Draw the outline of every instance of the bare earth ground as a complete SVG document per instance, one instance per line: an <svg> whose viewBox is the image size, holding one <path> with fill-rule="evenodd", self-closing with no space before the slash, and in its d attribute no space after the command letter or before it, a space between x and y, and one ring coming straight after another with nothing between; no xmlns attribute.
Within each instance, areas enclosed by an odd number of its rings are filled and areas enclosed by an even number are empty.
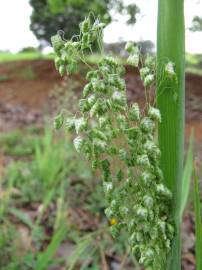
<svg viewBox="0 0 202 270"><path fill-rule="evenodd" d="M33 61L25 61L2 64L0 66L0 131L6 131L32 124L41 124L45 112L49 111L52 105L52 101L49 96L54 86L59 84L63 81L55 69L52 61L46 60L35 60ZM195 130L195 156L199 163L202 161L202 77L197 75L187 74L186 79L186 144L188 141L191 129L193 126ZM183 269L190 270L194 270L194 227L193 214L188 210L184 218L183 229ZM144 92L137 71L128 67L127 68L126 78L129 100L133 101L137 100L141 102L144 100ZM81 88L84 83L84 79L80 75L76 74L72 79L80 82L80 88L75 90L77 95L79 95ZM0 157L0 165L2 166L4 162L3 157Z"/></svg>

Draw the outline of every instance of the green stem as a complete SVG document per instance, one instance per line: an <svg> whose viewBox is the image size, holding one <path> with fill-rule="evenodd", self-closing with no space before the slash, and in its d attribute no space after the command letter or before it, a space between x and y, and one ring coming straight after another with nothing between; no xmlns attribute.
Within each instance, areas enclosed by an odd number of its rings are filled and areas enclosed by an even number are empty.
<svg viewBox="0 0 202 270"><path fill-rule="evenodd" d="M184 143L184 115L185 71L185 66L184 62L185 54L185 38L184 15L184 0L158 0L158 20L157 43L157 104L161 112L162 118L162 122L159 128L159 143L162 154L161 163L166 185L173 191L173 209L172 213L176 228L176 232L167 264L167 270L181 270L181 256L180 233L180 229L181 221L179 212L180 211L182 180ZM161 82L162 63L169 60L175 64L178 81L177 85L171 84L167 81ZM173 93L175 92L178 96L177 100L174 100Z"/></svg>

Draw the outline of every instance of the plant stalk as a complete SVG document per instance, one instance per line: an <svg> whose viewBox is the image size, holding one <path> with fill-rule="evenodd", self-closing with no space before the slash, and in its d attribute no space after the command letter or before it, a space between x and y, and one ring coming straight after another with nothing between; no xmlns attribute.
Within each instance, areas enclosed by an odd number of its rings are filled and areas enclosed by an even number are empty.
<svg viewBox="0 0 202 270"><path fill-rule="evenodd" d="M184 0L158 0L158 7L157 46L157 105L161 112L162 122L159 126L159 144L162 155L161 160L161 165L164 175L165 184L170 188L173 193L172 214L175 225L175 235L169 257L167 261L167 265L165 269L170 270L181 270L181 260L180 227L181 223L180 212L183 167L184 145L184 131L185 87L185 37L184 14ZM161 74L163 66L167 60L174 63L178 81L178 84L171 84L167 80L163 82L161 80ZM174 98L174 93L177 93L177 99Z"/></svg>

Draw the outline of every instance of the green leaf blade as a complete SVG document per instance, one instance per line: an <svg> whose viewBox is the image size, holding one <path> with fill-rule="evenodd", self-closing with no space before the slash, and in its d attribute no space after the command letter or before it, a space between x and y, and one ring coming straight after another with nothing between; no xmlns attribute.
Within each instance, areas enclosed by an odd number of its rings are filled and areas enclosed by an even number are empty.
<svg viewBox="0 0 202 270"><path fill-rule="evenodd" d="M64 239L67 231L67 228L65 224L63 224L60 229L54 235L50 243L47 248L43 253L39 255L35 270L42 270L49 269L46 267L48 267L50 260L53 256L61 243Z"/></svg>
<svg viewBox="0 0 202 270"><path fill-rule="evenodd" d="M190 185L193 169L193 151L194 135L194 131L192 130L189 141L189 145L188 149L187 156L183 173L183 178L182 193L182 197L181 208L180 212L181 218L182 218L187 202L190 189Z"/></svg>
<svg viewBox="0 0 202 270"><path fill-rule="evenodd" d="M181 243L180 239L181 211L182 182L183 170L184 146L184 134L185 102L185 35L184 12L184 0L158 0L158 19L157 42L157 104L162 116L162 122L159 126L159 144L162 155L161 158L161 167L163 171L165 180L165 184L169 187L173 194L172 210L172 214L175 225L175 237L172 244L172 248L165 269L170 270L181 270ZM162 70L164 61L170 61L174 63L178 82L177 85L173 85L166 81L161 81ZM173 93L177 94L177 100L174 96Z"/></svg>
<svg viewBox="0 0 202 270"><path fill-rule="evenodd" d="M196 170L196 166L195 165L194 172L194 202L195 220L195 231L196 243L195 247L196 259L196 270L202 270L202 231L202 227L201 210L200 199L199 186L199 182Z"/></svg>

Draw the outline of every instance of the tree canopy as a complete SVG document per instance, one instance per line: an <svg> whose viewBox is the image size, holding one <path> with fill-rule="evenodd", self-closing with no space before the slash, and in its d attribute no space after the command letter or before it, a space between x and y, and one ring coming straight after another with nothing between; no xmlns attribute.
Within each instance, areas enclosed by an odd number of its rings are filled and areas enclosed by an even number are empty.
<svg viewBox="0 0 202 270"><path fill-rule="evenodd" d="M192 27L189 29L194 32L198 31L202 31L202 17L196 16L195 16L192 21Z"/></svg>
<svg viewBox="0 0 202 270"><path fill-rule="evenodd" d="M33 10L31 17L31 23L30 27L33 32L36 36L41 42L46 42L50 43L51 36L55 34L59 30L63 30L65 33L65 37L69 38L73 35L79 33L78 23L84 19L90 12L96 16L99 16L100 19L107 24L112 21L112 17L110 13L111 9L115 9L119 12L124 14L128 14L129 16L127 23L136 23L136 16L139 11L139 9L135 4L126 6L123 4L122 0L30 0L30 5L32 6Z"/></svg>

